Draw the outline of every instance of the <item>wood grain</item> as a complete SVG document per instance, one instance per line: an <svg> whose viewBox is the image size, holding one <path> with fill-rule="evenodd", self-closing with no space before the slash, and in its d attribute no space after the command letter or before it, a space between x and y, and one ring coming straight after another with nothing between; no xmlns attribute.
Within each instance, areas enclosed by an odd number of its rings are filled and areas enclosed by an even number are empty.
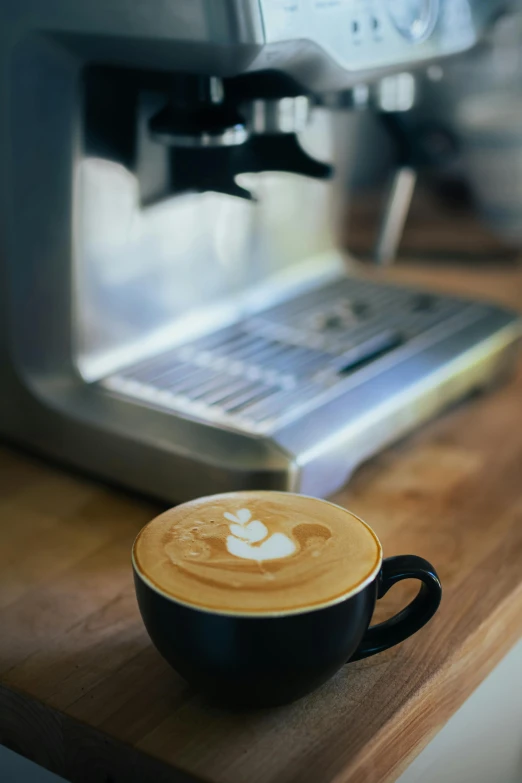
<svg viewBox="0 0 522 783"><path fill-rule="evenodd" d="M381 537L386 555L411 552L427 557L437 565L444 585L444 602L435 620L414 638L387 653L347 667L318 692L291 707L247 713L227 712L207 703L168 668L149 643L135 604L129 554L136 533L161 507L5 448L0 450L0 742L70 779L81 783L203 780L220 783L390 783L441 727L522 634L522 363L515 379L490 394L461 405L365 465L335 500L367 519ZM419 267L390 273L397 279L491 298L522 307L522 270L498 268L473 272ZM400 584L378 605L377 620L399 609L415 587Z"/></svg>

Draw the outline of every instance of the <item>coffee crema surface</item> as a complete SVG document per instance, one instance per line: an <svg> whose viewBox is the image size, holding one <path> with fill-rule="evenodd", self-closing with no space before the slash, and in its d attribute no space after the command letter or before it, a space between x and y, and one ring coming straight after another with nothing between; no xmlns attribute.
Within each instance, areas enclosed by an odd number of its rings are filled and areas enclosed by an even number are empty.
<svg viewBox="0 0 522 783"><path fill-rule="evenodd" d="M138 573L160 592L173 599L196 608L230 614L273 615L304 611L335 603L358 591L374 578L381 565L382 553L378 538L366 524L345 509L318 499L282 492L255 491L231 493L200 499L175 507L150 522L137 537L133 550L134 563Z"/></svg>

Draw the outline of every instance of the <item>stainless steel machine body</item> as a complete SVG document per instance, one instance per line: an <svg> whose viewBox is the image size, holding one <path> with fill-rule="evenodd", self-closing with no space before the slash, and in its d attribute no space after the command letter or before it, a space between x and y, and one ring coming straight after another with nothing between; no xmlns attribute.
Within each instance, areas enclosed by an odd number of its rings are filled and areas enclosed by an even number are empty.
<svg viewBox="0 0 522 783"><path fill-rule="evenodd" d="M342 209L331 167L343 168L343 107L364 83L471 47L502 3L462 0L118 0L21 0L0 5L0 431L2 435L124 485L174 501L205 493L250 487L285 488L323 496L338 488L360 462L470 390L488 384L509 358L520 333L519 319L499 308L371 283L349 275L335 244L335 218Z"/></svg>

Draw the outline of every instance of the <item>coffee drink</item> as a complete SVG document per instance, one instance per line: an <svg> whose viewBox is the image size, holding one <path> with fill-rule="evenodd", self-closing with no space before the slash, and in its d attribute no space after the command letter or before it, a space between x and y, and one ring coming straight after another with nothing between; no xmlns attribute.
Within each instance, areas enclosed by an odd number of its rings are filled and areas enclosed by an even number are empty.
<svg viewBox="0 0 522 783"><path fill-rule="evenodd" d="M133 550L134 583L141 616L154 646L182 677L212 698L228 704L257 707L284 704L315 690L348 662L374 655L407 639L425 625L436 612L441 599L441 584L431 563L414 555L402 555L382 560L380 541L370 527L346 510L328 502L291 493L252 491L212 496L178 506L151 521L136 538ZM403 578L420 580L420 590L415 600L390 619L371 627L376 601Z"/></svg>
<svg viewBox="0 0 522 783"><path fill-rule="evenodd" d="M297 613L333 604L346 599L374 579L381 565L381 546L373 531L362 521L344 509L317 499L285 493L253 491L204 498L174 508L155 519L142 531L135 543L134 552L135 569L159 592L185 605L214 612L259 616Z"/></svg>

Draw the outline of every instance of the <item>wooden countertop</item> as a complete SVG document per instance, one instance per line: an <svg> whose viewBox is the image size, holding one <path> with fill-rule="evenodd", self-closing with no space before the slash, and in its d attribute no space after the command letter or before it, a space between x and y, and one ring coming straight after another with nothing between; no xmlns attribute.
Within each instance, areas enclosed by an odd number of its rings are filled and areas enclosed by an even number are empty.
<svg viewBox="0 0 522 783"><path fill-rule="evenodd" d="M316 694L286 708L248 713L228 713L204 702L162 660L149 643L135 604L129 559L132 540L138 531L160 507L7 448L0 449L0 742L73 781L115 783L203 780L219 783L383 783L397 779L398 774L441 727L522 634L522 363L515 379L490 394L459 406L363 467L336 500L368 520L381 537L386 555L413 552L434 561L445 589L441 611L425 630L390 652L346 667ZM392 277L493 298L520 307L522 303L522 271L492 266L489 270L396 269ZM400 608L410 587L400 585L380 603L379 618Z"/></svg>

